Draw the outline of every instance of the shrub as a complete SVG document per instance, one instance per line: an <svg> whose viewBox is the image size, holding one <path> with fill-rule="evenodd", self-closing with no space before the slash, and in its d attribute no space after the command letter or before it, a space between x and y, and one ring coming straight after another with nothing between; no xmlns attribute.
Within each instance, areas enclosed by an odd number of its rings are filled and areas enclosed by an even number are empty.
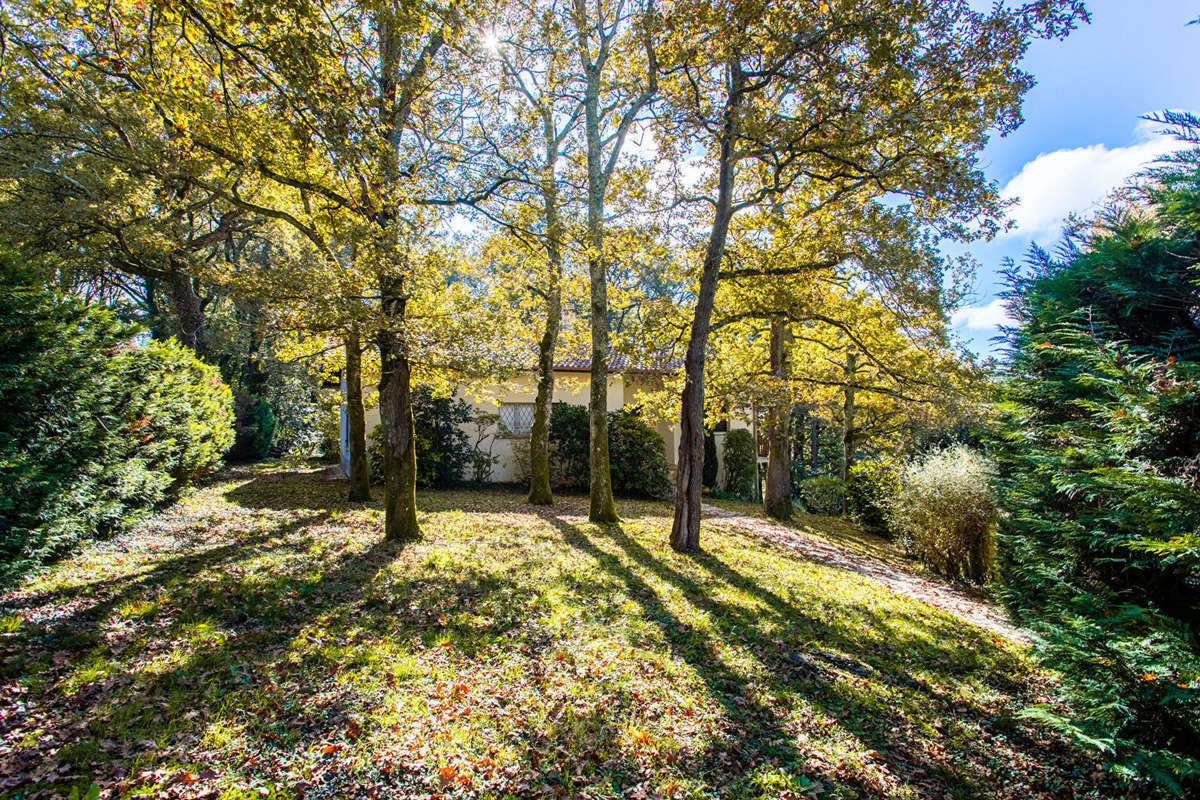
<svg viewBox="0 0 1200 800"><path fill-rule="evenodd" d="M864 460L851 467L845 488L846 508L847 515L866 530L882 535L889 533L886 508L887 500L898 489L899 467L895 462L889 459L878 458Z"/></svg>
<svg viewBox="0 0 1200 800"><path fill-rule="evenodd" d="M548 438L550 453L551 483L556 487L578 490L587 486L590 474L589 451L590 428L588 407L557 402L552 405L549 423Z"/></svg>
<svg viewBox="0 0 1200 800"><path fill-rule="evenodd" d="M829 475L819 475L803 479L797 485L799 500L808 513L826 515L837 515L841 511L843 491L843 483L839 476Z"/></svg>
<svg viewBox="0 0 1200 800"><path fill-rule="evenodd" d="M235 442L228 456L231 461L246 462L262 460L269 455L273 444L276 426L275 413L266 399L239 394L235 403Z"/></svg>
<svg viewBox="0 0 1200 800"><path fill-rule="evenodd" d="M308 425L313 430L316 444L316 454L324 461L328 463L336 463L340 462L341 413L339 407L322 398L322 402L315 405L308 418Z"/></svg>
<svg viewBox="0 0 1200 800"><path fill-rule="evenodd" d="M910 551L939 573L953 579L984 580L990 571L994 553L992 530L996 515L991 489L992 467L983 456L960 445L930 453L909 463L901 470L897 487L887 502L888 522Z"/></svg>
<svg viewBox="0 0 1200 800"><path fill-rule="evenodd" d="M17 268L4 263L0 295L0 471L0 554L7 565L8 577L66 551L83 540L120 531L196 477L214 469L232 441L231 394L217 372L174 343L151 342L140 348L133 344L138 328L118 322L111 311L52 294Z"/></svg>
<svg viewBox="0 0 1200 800"><path fill-rule="evenodd" d="M747 501L754 498L754 482L756 478L757 448L750 430L742 429L734 429L725 436L724 449L725 489L734 496Z"/></svg>
<svg viewBox="0 0 1200 800"><path fill-rule="evenodd" d="M217 370L201 362L192 351L175 343L150 341L140 348L127 349L111 359L109 368L124 393L118 401L128 417L135 418L130 427L137 437L136 455L149 470L170 476L172 492L193 480L208 474L217 468L233 441L230 389L221 381Z"/></svg>
<svg viewBox="0 0 1200 800"><path fill-rule="evenodd" d="M664 499L671 495L672 489L666 457L664 440L655 430L633 412L622 410L609 415L610 462L614 493L625 496Z"/></svg>
<svg viewBox="0 0 1200 800"><path fill-rule="evenodd" d="M418 386L412 390L412 400L417 466L417 485L421 488L445 488L459 484L473 463L473 449L462 426L472 421L471 406L459 398L435 397L430 387ZM368 448L369 467L372 483L383 484L384 427L380 424L370 433Z"/></svg>
<svg viewBox="0 0 1200 800"><path fill-rule="evenodd" d="M1002 514L998 528L1000 594L1020 621L1036 632L1037 655L1059 674L1063 703L1028 711L1094 751L1131 784L1129 796L1148 797L1167 792L1186 797L1200 797L1200 647L1196 628L1200 616L1200 350L1195 310L1200 306L1196 245L1200 239L1198 151L1193 150L1160 171L1138 210L1109 209L1056 259L1035 251L1028 269L1012 280L1009 309L1017 322L1006 334L1010 356L992 448L998 463L997 489Z"/></svg>
<svg viewBox="0 0 1200 800"><path fill-rule="evenodd" d="M511 455L516 483L521 486L528 487L531 479L531 457L529 437L518 437L511 440Z"/></svg>
<svg viewBox="0 0 1200 800"><path fill-rule="evenodd" d="M610 461L614 494L661 499L670 495L671 488L663 438L633 412L622 410L608 414ZM551 480L557 487L578 490L586 489L590 478L589 416L588 407L556 402L552 407L548 436L550 448ZM528 439L524 441L525 464L528 464Z"/></svg>

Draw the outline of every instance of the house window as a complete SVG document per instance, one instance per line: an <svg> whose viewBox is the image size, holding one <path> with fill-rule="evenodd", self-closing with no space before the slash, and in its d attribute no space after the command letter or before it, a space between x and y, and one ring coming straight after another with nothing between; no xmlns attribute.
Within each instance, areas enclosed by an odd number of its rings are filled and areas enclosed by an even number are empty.
<svg viewBox="0 0 1200 800"><path fill-rule="evenodd" d="M501 426L506 435L523 437L529 435L534 415L534 403L502 403L499 409Z"/></svg>

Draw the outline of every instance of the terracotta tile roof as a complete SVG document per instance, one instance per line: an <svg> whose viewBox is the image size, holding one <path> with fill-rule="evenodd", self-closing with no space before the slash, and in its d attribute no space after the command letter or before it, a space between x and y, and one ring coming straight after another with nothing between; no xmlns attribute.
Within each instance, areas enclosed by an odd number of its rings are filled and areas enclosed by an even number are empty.
<svg viewBox="0 0 1200 800"><path fill-rule="evenodd" d="M671 357L670 354L632 356L610 348L608 359L608 368L610 373L628 372L661 373L669 372L679 368L682 364L681 360ZM582 347L565 352L560 351L555 361L554 368L561 371L571 371L588 372L591 364L590 348Z"/></svg>

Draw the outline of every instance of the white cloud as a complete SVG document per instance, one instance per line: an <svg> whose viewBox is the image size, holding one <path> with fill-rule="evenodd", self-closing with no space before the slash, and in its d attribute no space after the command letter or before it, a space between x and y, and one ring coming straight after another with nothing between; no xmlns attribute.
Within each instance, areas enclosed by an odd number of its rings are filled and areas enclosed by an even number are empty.
<svg viewBox="0 0 1200 800"><path fill-rule="evenodd" d="M1133 145L1111 148L1101 143L1073 149L1063 149L1041 154L1027 164L1003 188L1005 198L1020 198L1009 214L1016 224L1006 235L1010 237L1036 238L1058 236L1063 219L1071 213L1085 212L1093 208L1111 192L1156 159L1187 146L1173 137L1158 132L1156 124L1142 121L1135 128Z"/></svg>
<svg viewBox="0 0 1200 800"><path fill-rule="evenodd" d="M1010 316L1003 300L995 299L984 305L962 307L954 312L951 318L952 325L974 331L981 331L994 330L1000 326L1009 324L1013 321Z"/></svg>

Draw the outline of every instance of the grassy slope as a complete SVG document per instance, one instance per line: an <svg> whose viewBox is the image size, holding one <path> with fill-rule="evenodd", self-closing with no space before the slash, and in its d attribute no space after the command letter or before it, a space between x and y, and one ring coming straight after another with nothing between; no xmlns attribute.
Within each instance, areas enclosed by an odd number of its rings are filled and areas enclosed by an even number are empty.
<svg viewBox="0 0 1200 800"><path fill-rule="evenodd" d="M424 540L403 549L381 542L380 511L344 504L341 487L310 475L261 472L212 485L156 519L146 533L93 549L27 582L8 602L0 623L0 735L0 796L61 796L93 782L120 796L303 797L967 797L1096 796L1091 765L1014 714L1047 690L1023 654L997 638L847 573L800 562L741 534L705 528L702 556L680 556L666 547L669 509L659 504L622 504L623 525L603 530L585 523L577 501L541 513L506 493L430 493L422 496Z"/></svg>

